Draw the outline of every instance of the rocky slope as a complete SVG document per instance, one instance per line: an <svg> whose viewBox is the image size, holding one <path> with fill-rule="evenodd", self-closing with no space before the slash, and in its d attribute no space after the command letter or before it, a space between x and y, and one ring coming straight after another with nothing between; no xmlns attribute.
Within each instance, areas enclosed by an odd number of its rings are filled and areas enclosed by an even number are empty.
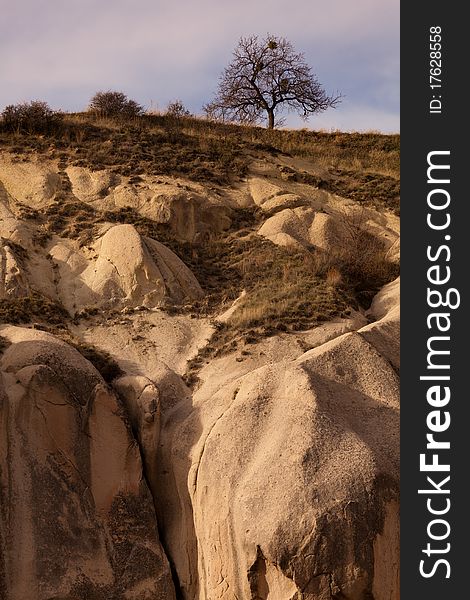
<svg viewBox="0 0 470 600"><path fill-rule="evenodd" d="M109 168L92 169L46 152L23 153L10 149L0 154L0 372L1 453L0 458L0 597L10 600L184 599L189 600L399 600L398 458L399 383L399 218L386 207L331 193L334 175L314 160L258 150L247 154L247 172L232 184L196 181L190 177L142 173L137 177Z"/></svg>

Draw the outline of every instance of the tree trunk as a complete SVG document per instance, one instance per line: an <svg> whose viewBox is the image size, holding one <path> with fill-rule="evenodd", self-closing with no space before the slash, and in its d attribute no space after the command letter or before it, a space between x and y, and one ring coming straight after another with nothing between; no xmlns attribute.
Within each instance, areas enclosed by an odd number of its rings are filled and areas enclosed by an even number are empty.
<svg viewBox="0 0 470 600"><path fill-rule="evenodd" d="M274 109L267 109L268 117L268 129L273 129L274 127Z"/></svg>

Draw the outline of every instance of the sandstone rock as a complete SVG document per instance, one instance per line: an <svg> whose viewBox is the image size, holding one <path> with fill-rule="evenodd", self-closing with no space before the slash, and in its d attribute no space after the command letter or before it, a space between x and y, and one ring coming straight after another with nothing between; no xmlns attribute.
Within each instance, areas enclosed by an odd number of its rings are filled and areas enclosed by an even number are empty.
<svg viewBox="0 0 470 600"><path fill-rule="evenodd" d="M117 392L125 407L135 436L143 453L143 459L146 477L152 492L156 491L158 487L157 472L157 461L160 427L161 408L159 390L153 382L142 376L123 376L113 383L113 387Z"/></svg>
<svg viewBox="0 0 470 600"><path fill-rule="evenodd" d="M57 284L58 294L65 307L73 314L86 307L92 306L103 307L155 307L160 305L167 296L177 303L187 298L192 299L202 298L203 293L194 275L175 254L157 241L141 237L133 226L124 224L111 227L95 244L95 256L87 257L71 244L59 243L50 250L51 257L57 266L59 279Z"/></svg>
<svg viewBox="0 0 470 600"><path fill-rule="evenodd" d="M313 221L316 217L316 213L312 208L306 207L299 207L292 209L288 208L267 219L259 229L258 234L281 246L304 247L310 243L310 238L309 229Z"/></svg>
<svg viewBox="0 0 470 600"><path fill-rule="evenodd" d="M32 233L28 225L15 216L14 209L18 208L17 204L0 181L0 236L26 247L31 247L31 241Z"/></svg>
<svg viewBox="0 0 470 600"><path fill-rule="evenodd" d="M81 201L89 203L103 198L115 187L120 184L121 180L120 176L107 170L92 171L83 167L71 166L65 169L71 183L73 194Z"/></svg>
<svg viewBox="0 0 470 600"><path fill-rule="evenodd" d="M398 278L383 287L374 298L368 313L373 316L376 320L385 318L386 317L390 318L391 315L395 315L399 312L400 306L399 302L400 298L400 278Z"/></svg>
<svg viewBox="0 0 470 600"><path fill-rule="evenodd" d="M386 256L387 259L392 262L398 264L400 263L400 238L398 237L392 244L388 250Z"/></svg>
<svg viewBox="0 0 470 600"><path fill-rule="evenodd" d="M351 244L351 237L344 223L340 219L335 218L328 214L320 212L316 214L309 231L308 240L317 247L328 252L338 248L347 246Z"/></svg>
<svg viewBox="0 0 470 600"><path fill-rule="evenodd" d="M275 196L270 199L265 201L262 206L263 211L269 214L273 214L280 211L284 209L292 208L296 208L300 206L305 206L309 205L309 201L297 194L287 193Z"/></svg>
<svg viewBox="0 0 470 600"><path fill-rule="evenodd" d="M21 264L21 258L16 255L7 241L2 239L3 246L0 247L0 298L26 296L29 291L29 286Z"/></svg>
<svg viewBox="0 0 470 600"><path fill-rule="evenodd" d="M173 232L179 239L190 242L204 240L205 237L229 229L231 222L231 209L221 201L178 190L171 194L165 189L165 193L155 194L147 207L143 207L138 211L160 223L167 223Z"/></svg>
<svg viewBox="0 0 470 600"><path fill-rule="evenodd" d="M266 178L252 177L249 181L249 190L254 202L257 206L261 206L268 200L280 194L285 193L283 189L277 185L270 182Z"/></svg>
<svg viewBox="0 0 470 600"><path fill-rule="evenodd" d="M129 207L134 209L139 213L159 223L166 223L181 240L193 241L206 234L223 231L231 225L231 208L224 202L202 189L196 191L174 180L155 180L156 178L143 176L141 185L134 185L124 178L105 170L96 172L80 167L68 167L67 173L71 181L73 193L81 200L92 204L97 208L103 210L113 210Z"/></svg>
<svg viewBox="0 0 470 600"><path fill-rule="evenodd" d="M166 506L162 521L165 541L181 585L189 598L244 598L330 600L334 595L352 600L364 600L370 596L382 600L398 600L398 518L397 507L399 472L398 446L399 400L398 373L374 344L379 330L382 341L397 332L385 326L386 314L381 321L353 333L347 333L303 354L300 358L263 367L214 390L213 381L204 381L194 396L193 410L171 411L171 419L163 413L161 444L166 448L160 469L169 470L181 486L185 480L190 501L161 487L156 498ZM192 552L184 552L175 540L182 540L194 527ZM170 514L181 516L176 524Z"/></svg>
<svg viewBox="0 0 470 600"><path fill-rule="evenodd" d="M3 153L0 157L0 181L8 193L13 199L33 208L40 208L46 206L50 203L54 196L60 189L60 180L55 163L41 159L26 161L15 160L12 156L7 153Z"/></svg>
<svg viewBox="0 0 470 600"><path fill-rule="evenodd" d="M121 310L119 319L86 318L67 325L74 335L112 354L126 374L107 387L94 367L68 345L43 332L10 326L0 328L0 592L5 600L211 600L398 600L398 447L399 281L390 283L376 296L369 311L354 312L308 331L280 333L215 358L201 359L200 384L192 391L182 381L189 361L205 348L215 328L212 320L187 314L168 315L164 310L134 311L141 307L154 309L201 298L203 292L191 271L161 242L141 236L133 226L103 223L96 244L81 247L77 240L53 236L44 247L35 243L35 221L22 221L25 204L39 210L52 203L65 181L56 161L37 159L23 162L2 153L0 165L0 298L37 292L64 304L71 314L90 307ZM277 166L268 158L250 166L250 177L229 190L170 177L142 175L137 179L78 167L67 167L73 195L100 211L128 208L163 225L179 240L199 242L230 227L233 207L259 206L267 218L258 233L280 245L302 248L314 246L326 253L346 247L352 237L345 219L356 216L374 239L382 240L389 259L396 262L399 255L399 221L391 212L359 208L355 203L315 188L317 176L303 173L312 163L292 157L281 183ZM230 323L236 303L217 319Z"/></svg>
<svg viewBox="0 0 470 600"><path fill-rule="evenodd" d="M125 598L131 600L174 600L174 590L168 562L159 541L152 499L143 477L139 450L116 397L106 386L98 373L78 352L46 333L15 327L3 327L0 334L13 343L4 352L1 363L0 406L2 434L0 438L1 543L0 588L5 600L25 600Z"/></svg>

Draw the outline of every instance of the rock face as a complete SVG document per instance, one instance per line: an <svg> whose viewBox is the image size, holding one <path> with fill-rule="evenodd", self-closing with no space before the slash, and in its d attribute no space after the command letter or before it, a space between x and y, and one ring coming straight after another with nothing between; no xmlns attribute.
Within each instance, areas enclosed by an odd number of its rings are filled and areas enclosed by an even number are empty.
<svg viewBox="0 0 470 600"><path fill-rule="evenodd" d="M107 308L144 307L155 308L169 300L177 304L201 298L203 294L201 287L192 273L174 253L158 241L142 237L131 224L108 226L107 231L98 239L92 248L87 249L79 248L75 241L62 239L53 244L47 256L33 254L28 256L28 252L21 246L26 258L19 256L9 240L4 239L0 248L0 297L27 296L30 289L38 290L49 298L58 300L72 315L88 307Z"/></svg>
<svg viewBox="0 0 470 600"><path fill-rule="evenodd" d="M132 225L123 224L111 227L97 242L94 247L96 254L88 258L63 243L56 245L50 252L53 262L57 265L59 278L58 287L59 296L65 307L72 313L89 306L106 307L133 307L137 306L156 307L168 297L175 302L182 302L185 298L196 299L202 297L202 291L195 277L179 258L162 244L156 241L141 237Z"/></svg>
<svg viewBox="0 0 470 600"><path fill-rule="evenodd" d="M221 301L218 315L210 312L212 306L192 272L168 247L139 233L150 218L179 246L185 241L209 289L228 284L225 274L245 269L261 236L279 245L329 258L340 252L358 255L357 235L365 237L372 251L392 262L399 262L399 221L389 210L362 206L316 187L314 175L309 185L290 168L279 169L274 157L260 159L235 190L164 176L124 176L110 170L96 171L35 156L29 161L0 154L0 296L3 320L15 319L22 300L40 297L62 304L73 319L64 312L46 326L59 328L115 358L124 374L107 385L91 363L60 339L37 329L0 325L0 600L399 600L399 443L399 279L385 286L367 311L356 304L303 332L277 323L270 333L235 328L233 316L239 305L253 293L249 283L230 309ZM216 273L198 244L227 229L217 242L227 243L228 253L215 256ZM68 227L47 228L69 201L79 212L63 215ZM105 212L123 210L120 217L134 224L118 224ZM199 380L193 389L186 385L195 367ZM268 306L273 286L260 295ZM328 290L342 283L330 276ZM230 301L241 292L241 286L226 296ZM199 299L188 312L179 309ZM310 303L310 287L301 300Z"/></svg>
<svg viewBox="0 0 470 600"><path fill-rule="evenodd" d="M23 296L27 295L29 290L29 286L22 271L20 257L16 256L7 240L0 249L0 298Z"/></svg>
<svg viewBox="0 0 470 600"><path fill-rule="evenodd" d="M313 209L306 207L300 207L296 208L287 208L279 212L265 221L257 233L276 244L282 246L303 247L313 243L310 238L310 230L312 223L316 217Z"/></svg>
<svg viewBox="0 0 470 600"><path fill-rule="evenodd" d="M13 198L28 206L35 208L47 206L60 188L60 179L56 162L46 160L28 161L22 161L14 158L5 153L1 155L0 168L0 179L7 193Z"/></svg>
<svg viewBox="0 0 470 600"><path fill-rule="evenodd" d="M8 600L90 599L115 598L142 600L156 599L171 600L175 597L168 562L159 541L152 498L143 477L139 450L114 393L109 390L93 367L76 351L48 334L15 327L5 327L1 334L13 343L4 352L1 363L0 408L2 433L0 449L1 533L0 596Z"/></svg>
<svg viewBox="0 0 470 600"><path fill-rule="evenodd" d="M82 167L68 167L67 172L75 196L81 200L101 209L112 210L128 207L132 208L142 215L152 219L158 223L167 223L176 236L185 241L193 241L204 234L222 231L230 226L231 209L218 198L196 187L189 182L182 183L161 179L156 181L143 177L138 187L130 184L124 178L106 171L92 172Z"/></svg>
<svg viewBox="0 0 470 600"><path fill-rule="evenodd" d="M374 303L381 320L322 344L293 360L263 367L214 390L210 368L194 398L194 409L189 415L172 408L167 418L163 409L162 445L166 448L161 459L162 481L176 480L183 487L181 472L188 471L186 495L164 485L156 495L167 511L161 516L166 545L187 598L209 599L218 598L241 598L283 600L330 600L337 597L352 600L398 600L398 481L399 393L397 367L398 314L395 283ZM194 537L182 550L179 540L190 530Z"/></svg>

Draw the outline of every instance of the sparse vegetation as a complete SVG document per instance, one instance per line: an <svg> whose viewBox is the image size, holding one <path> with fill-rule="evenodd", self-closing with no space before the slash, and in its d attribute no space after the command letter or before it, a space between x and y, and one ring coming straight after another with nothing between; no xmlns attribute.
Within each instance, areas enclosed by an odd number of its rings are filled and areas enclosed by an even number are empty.
<svg viewBox="0 0 470 600"><path fill-rule="evenodd" d="M15 298L15 297L0 299L0 323L21 324L29 323L36 321L53 325L61 325L70 319L66 310L59 304L43 296L36 292L32 292L29 296Z"/></svg>
<svg viewBox="0 0 470 600"><path fill-rule="evenodd" d="M359 213L352 216L345 214L343 219L348 238L344 246L330 252L313 249L296 250L277 246L259 237L237 238L212 243L197 252L209 253L198 269L193 263L192 268L199 276L207 292L207 296L202 303L195 303L193 309L211 312L211 308L235 299L243 289L247 292L228 321L219 325L209 344L189 363L185 381L190 387L197 382L197 373L206 361L223 353L252 344L264 337L281 333L308 329L336 316L347 316L352 308L367 307L379 288L399 275L399 266L386 260L384 245L366 230L363 215Z"/></svg>
<svg viewBox="0 0 470 600"><path fill-rule="evenodd" d="M247 174L250 159L266 153L310 158L338 178L344 176L337 169L356 173L382 175L393 179L398 186L399 174L399 135L384 135L377 133L330 133L302 130L269 130L262 128L219 123L191 117L182 117L176 120L168 115L144 115L129 122L106 120L91 113L65 115L61 128L48 133L47 138L35 133L0 131L0 146L14 154L21 160L28 154L47 154L51 158L63 159L69 165L83 166L95 170L107 168L123 175L180 175L196 181L212 182L225 185Z"/></svg>
<svg viewBox="0 0 470 600"><path fill-rule="evenodd" d="M86 358L96 369L107 383L120 376L123 375L123 372L117 363L109 353L98 349L93 345L68 337L65 340Z"/></svg>
<svg viewBox="0 0 470 600"><path fill-rule="evenodd" d="M204 300L183 306L167 306L169 312L188 311L196 315L215 315L239 296L242 290L248 291L227 323L220 325L210 343L189 366L189 382L206 359L239 346L243 352L249 351L249 345L264 336L307 328L336 315L346 315L350 307L367 306L377 289L398 275L398 267L386 261L383 246L365 230L363 222L345 216L344 220L351 239L349 244L328 253L313 248L294 250L278 247L254 233L266 216L256 207L233 209L231 229L200 242L190 243L178 240L168 225L158 223L128 207L103 212L74 197L65 169L70 165L109 170L131 178L130 182L139 186L142 175L175 175L226 186L245 176L252 160L263 160L266 155L308 157L323 169L319 175L279 165L277 175L280 180L315 186L375 207L399 211L399 135L329 133L309 131L283 131L216 123L188 116L182 104L164 115L141 115L130 120L109 118L97 112L65 116L61 127L44 134L3 128L0 132L0 145L22 161L27 153L45 154L58 160L62 189L42 212L22 206L19 216L36 224L36 242L44 244L55 234L89 244L105 222L132 223L141 234L159 240L173 250L193 272L206 293ZM34 322L60 327L71 320L63 308L37 294L26 297L0 300L0 322L27 323ZM117 372L107 357L93 357L93 350L84 349L110 379ZM26 251L20 247L11 247L20 260L26 258ZM75 320L97 312L92 306Z"/></svg>
<svg viewBox="0 0 470 600"><path fill-rule="evenodd" d="M324 187L330 191L336 194L356 201L362 203L371 204L377 207L385 206L399 215L400 210L400 185L399 180L393 177L376 173L366 173L359 171L340 169L332 169L331 173L335 178Z"/></svg>

